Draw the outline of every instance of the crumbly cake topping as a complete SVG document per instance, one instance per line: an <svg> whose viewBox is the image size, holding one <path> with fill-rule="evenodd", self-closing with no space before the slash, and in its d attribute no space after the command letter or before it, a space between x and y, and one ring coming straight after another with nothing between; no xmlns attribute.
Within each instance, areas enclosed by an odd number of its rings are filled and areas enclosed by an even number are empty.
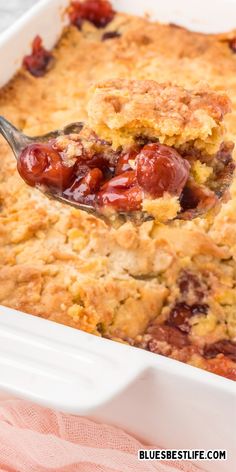
<svg viewBox="0 0 236 472"><path fill-rule="evenodd" d="M172 196L166 193L160 198L155 200L146 198L143 202L142 209L152 216L156 222L167 223L177 217L178 214L181 210L180 204L178 199L176 196Z"/></svg>
<svg viewBox="0 0 236 472"><path fill-rule="evenodd" d="M235 178L231 189L232 199L224 204L217 216L189 221L175 222L168 226L149 222L137 228L127 223L117 230L110 230L101 222L88 215L49 200L36 190L25 185L17 174L14 158L7 145L0 139L1 170L0 177L0 304L94 333L139 346L236 380L236 365L232 358L236 337L235 257L236 253L236 193ZM236 81L236 56L230 44L235 36L236 32L217 36L194 33L182 28L150 22L146 19L118 13L106 27L99 29L84 20L80 30L73 26L68 27L53 52L54 60L52 66L42 78L36 78L23 69L0 93L0 113L32 136L62 127L69 122L87 120L88 89L94 83L110 79L125 77L129 79L152 80L162 83L170 81L190 90L203 80L219 93L226 91L232 101L232 113L226 116L227 139L236 141ZM112 32L119 34L104 41L104 35Z"/></svg>
<svg viewBox="0 0 236 472"><path fill-rule="evenodd" d="M160 142L171 146L178 147L189 144L211 153L217 150L221 136L221 123L225 114L231 111L230 101L226 94L219 94L205 87L198 90L187 90L182 87L166 83L160 84L154 81L148 80L137 81L137 80L114 79L105 81L95 86L92 90L88 108L89 124L101 138L111 140L115 148L121 145L133 143L137 137L158 138Z"/></svg>

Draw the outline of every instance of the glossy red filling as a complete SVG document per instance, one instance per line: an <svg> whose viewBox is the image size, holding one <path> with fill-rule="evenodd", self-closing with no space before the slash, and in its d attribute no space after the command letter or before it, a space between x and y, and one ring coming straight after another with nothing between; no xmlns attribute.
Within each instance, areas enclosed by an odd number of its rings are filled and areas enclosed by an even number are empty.
<svg viewBox="0 0 236 472"><path fill-rule="evenodd" d="M236 53L236 37L232 38L229 42L229 46L231 50L235 53Z"/></svg>
<svg viewBox="0 0 236 472"><path fill-rule="evenodd" d="M160 325L157 324L150 327L147 331L149 340L146 345L138 347L144 347L148 350L154 353L170 356L183 362L187 362L191 359L192 355L196 355L201 356L204 369L216 374L230 379L236 381L236 369L235 365L236 357L236 343L228 340L223 340L211 345L206 346L203 350L192 343L186 331L182 331L177 327L166 324Z"/></svg>
<svg viewBox="0 0 236 472"><path fill-rule="evenodd" d="M42 40L40 36L36 36L32 44L32 53L24 57L23 61L23 65L33 76L38 77L42 77L47 71L53 59L53 55L43 47Z"/></svg>
<svg viewBox="0 0 236 472"><path fill-rule="evenodd" d="M98 207L111 207L118 211L135 211L141 209L143 197L157 198L162 196L166 192L177 197L181 194L188 179L190 167L189 163L173 148L156 143L141 146L137 145L127 151L113 152L112 157L104 151L104 154L95 154L91 156L88 151L83 150L82 154L69 163L65 158L64 151L58 147L56 141L52 140L45 144L36 143L28 146L21 154L18 161L18 170L23 179L31 186L43 185L58 192L72 201L92 205Z"/></svg>
<svg viewBox="0 0 236 472"><path fill-rule="evenodd" d="M73 1L69 9L69 16L71 23L78 27L80 29L84 20L86 20L93 24L98 28L102 28L106 26L110 22L111 22L115 14L111 5L108 0L87 0L83 1Z"/></svg>

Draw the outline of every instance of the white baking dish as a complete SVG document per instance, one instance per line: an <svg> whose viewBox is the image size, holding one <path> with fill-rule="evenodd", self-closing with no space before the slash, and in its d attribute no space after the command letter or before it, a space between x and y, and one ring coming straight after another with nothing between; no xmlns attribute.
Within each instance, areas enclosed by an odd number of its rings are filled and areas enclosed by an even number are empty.
<svg viewBox="0 0 236 472"><path fill-rule="evenodd" d="M204 463L204 469L213 472L232 472L236 466L235 444L236 440L236 386L234 382L166 358L100 338L64 326L15 311L4 307L0 307L0 387L3 392L22 397L69 412L88 415L98 420L105 421L118 425L148 442L170 448L219 449L227 449L229 458L227 462L214 462ZM37 32L42 36L47 47L52 47L56 41L66 20L63 12L68 0L42 0L11 28L0 36L0 64L5 66L0 69L0 85L10 79L20 64L23 55L29 51L31 41ZM141 14L148 11L156 18L166 21L181 23L191 28L204 31L221 31L236 27L236 2L232 0L190 0L146 0L112 1L116 9Z"/></svg>

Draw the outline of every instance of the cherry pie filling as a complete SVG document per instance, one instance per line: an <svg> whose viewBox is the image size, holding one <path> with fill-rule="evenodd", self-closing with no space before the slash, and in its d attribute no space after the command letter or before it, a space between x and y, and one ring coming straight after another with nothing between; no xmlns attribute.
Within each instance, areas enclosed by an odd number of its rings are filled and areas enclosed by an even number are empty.
<svg viewBox="0 0 236 472"><path fill-rule="evenodd" d="M157 323L150 326L147 330L147 334L144 335L144 342L135 344L138 346L146 349L152 352L174 358L183 362L189 362L192 356L195 355L200 356L205 369L216 374L226 377L232 380L236 380L236 369L235 365L236 359L236 343L228 339L223 339L211 344L207 344L202 348L192 343L191 339L184 325L173 324L168 321L162 325ZM183 311L181 312L186 319L198 313L203 313L199 312L196 306L194 314L191 307L183 307Z"/></svg>
<svg viewBox="0 0 236 472"><path fill-rule="evenodd" d="M210 308L207 302L211 287L206 273L198 274L185 270L180 273L178 282L179 290L179 295L169 310L165 321L160 325L157 320L152 321L147 328L142 340L136 343L137 346L144 348L152 352L172 357L183 362L189 362L193 356L198 356L206 370L231 379L236 381L236 342L232 340L223 338L213 343L207 343L204 345L198 345L194 343L191 337L191 330L197 319L207 317Z"/></svg>
<svg viewBox="0 0 236 472"><path fill-rule="evenodd" d="M93 24L97 28L104 28L113 20L115 13L110 2L107 0L86 0L82 1L74 0L69 7L68 12L70 22L79 29L81 29L82 25L85 20ZM22 66L35 77L41 77L45 75L53 63L53 54L44 47L42 39L38 34L32 42L32 52L24 57ZM120 37L120 33L117 31L107 31L102 36L102 41L104 41L115 38Z"/></svg>
<svg viewBox="0 0 236 472"><path fill-rule="evenodd" d="M38 34L33 41L32 46L32 53L24 57L23 61L23 65L32 75L36 77L43 77L51 65L53 60L53 56L51 52L45 49L42 42L42 39Z"/></svg>
<svg viewBox="0 0 236 472"><path fill-rule="evenodd" d="M115 13L109 1L107 0L87 0L83 1L73 0L69 8L69 16L71 23L81 29L84 20L88 21L98 28L103 28L109 23L113 20Z"/></svg>
<svg viewBox="0 0 236 472"><path fill-rule="evenodd" d="M174 148L154 142L144 144L139 142L128 149L113 150L108 142L100 140L93 133L91 142L91 146L85 145L78 135L69 135L69 142L64 148L59 139L53 139L45 143L32 143L24 149L18 159L18 170L22 178L31 186L41 186L65 197L76 204L86 204L92 206L98 210L109 208L119 212L130 212L142 210L142 202L146 198L155 200L167 195L179 198L181 209L179 217L189 219L203 213L214 206L217 200L223 196L232 180L234 166L231 155L233 146L229 144L223 144L220 150L215 156L211 157L214 170L214 176L210 178L207 184L201 185L197 183L191 173L192 166L195 161L195 157L184 157ZM73 152L68 160L68 150L72 144Z"/></svg>

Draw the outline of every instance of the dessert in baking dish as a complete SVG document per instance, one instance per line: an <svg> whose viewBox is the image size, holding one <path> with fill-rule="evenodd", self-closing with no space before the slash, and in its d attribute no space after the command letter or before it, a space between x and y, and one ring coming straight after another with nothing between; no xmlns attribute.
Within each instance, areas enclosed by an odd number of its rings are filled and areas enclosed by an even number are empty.
<svg viewBox="0 0 236 472"><path fill-rule="evenodd" d="M179 86L146 81L118 79L108 81L96 86L88 105L89 122L91 129L85 123L78 133L51 138L47 142L29 144L21 153L18 160L18 171L25 181L30 185L63 197L75 204L84 204L95 209L98 214L141 213L142 220L152 217L157 221L167 221L175 218L190 219L215 208L226 194L233 177L234 165L232 157L233 143L222 142L223 132L222 121L226 113L230 111L230 102L226 95L216 93L209 90L188 91Z"/></svg>
<svg viewBox="0 0 236 472"><path fill-rule="evenodd" d="M230 188L232 199L222 204L219 214L186 221L174 221L166 225L148 221L138 228L128 223L116 230L107 228L102 222L77 210L50 201L35 189L26 185L17 173L14 159L6 144L0 140L1 163L0 184L0 303L39 316L72 326L94 334L125 342L208 370L236 380L236 205L235 180ZM53 59L43 75L37 77L24 67L0 93L0 112L27 134L37 135L75 121L86 121L90 86L110 79L153 80L159 83L171 82L188 90L208 84L218 93L227 93L232 102L232 113L225 116L226 130L225 141L236 141L236 58L234 44L235 32L218 36L198 34L176 26L153 23L147 19L114 12L104 0L87 2L83 8L76 3L70 11L73 22L64 32L57 46L52 52Z"/></svg>

